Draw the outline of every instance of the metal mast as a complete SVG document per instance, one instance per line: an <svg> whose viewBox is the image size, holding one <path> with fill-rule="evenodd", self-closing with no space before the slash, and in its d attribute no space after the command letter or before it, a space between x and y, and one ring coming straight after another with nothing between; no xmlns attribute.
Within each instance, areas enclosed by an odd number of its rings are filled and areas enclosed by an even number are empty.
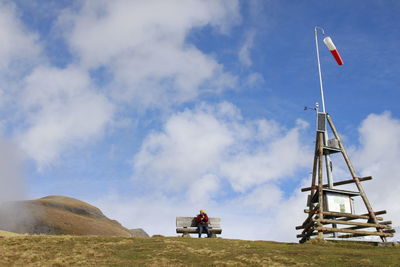
<svg viewBox="0 0 400 267"><path fill-rule="evenodd" d="M320 88L322 108L322 114L323 112L326 116L326 113L324 94L322 76L320 61L319 49L318 40L318 30L321 30L322 34L325 34L323 28L316 26L314 30L315 32L315 39L317 58L318 71L319 75ZM329 155L325 155L325 163L329 188L333 188L332 168L331 170L332 165L331 162ZM328 134L327 129L325 123L324 137L323 144L324 146L328 146Z"/></svg>

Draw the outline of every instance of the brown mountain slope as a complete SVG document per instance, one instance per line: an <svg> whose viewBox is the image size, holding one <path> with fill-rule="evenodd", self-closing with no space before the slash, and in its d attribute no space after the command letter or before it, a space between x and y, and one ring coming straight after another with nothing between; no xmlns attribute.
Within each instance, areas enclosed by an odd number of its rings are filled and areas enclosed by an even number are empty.
<svg viewBox="0 0 400 267"><path fill-rule="evenodd" d="M7 231L0 230L0 237L7 237L20 236L20 234L15 233L11 232L7 232Z"/></svg>
<svg viewBox="0 0 400 267"><path fill-rule="evenodd" d="M130 232L119 223L106 217L99 209L89 204L73 198L61 196L50 196L34 200L10 202L0 204L0 230L4 230L19 233L61 235L59 234L82 235L126 236L133 236Z"/></svg>

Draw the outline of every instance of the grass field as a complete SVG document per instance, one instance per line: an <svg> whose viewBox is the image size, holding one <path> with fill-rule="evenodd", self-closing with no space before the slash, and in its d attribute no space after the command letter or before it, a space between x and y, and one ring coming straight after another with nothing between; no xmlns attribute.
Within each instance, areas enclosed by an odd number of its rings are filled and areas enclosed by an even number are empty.
<svg viewBox="0 0 400 267"><path fill-rule="evenodd" d="M400 266L400 247L378 247L367 244L341 243L331 243L297 244L260 241L249 241L226 239L205 239L155 236L150 238L105 237L95 236L56 236L34 235L12 235L3 233L0 237L0 266L155 266Z"/></svg>

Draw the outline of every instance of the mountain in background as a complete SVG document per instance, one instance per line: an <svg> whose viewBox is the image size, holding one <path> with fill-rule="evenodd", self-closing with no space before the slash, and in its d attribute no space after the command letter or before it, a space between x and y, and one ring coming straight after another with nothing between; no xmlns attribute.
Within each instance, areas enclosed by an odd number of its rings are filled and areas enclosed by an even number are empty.
<svg viewBox="0 0 400 267"><path fill-rule="evenodd" d="M128 229L122 226L118 221L107 218L98 208L77 199L63 196L49 196L34 200L8 202L0 204L0 230L3 230L18 233L58 235L90 235L113 236L136 236L134 231Z"/></svg>

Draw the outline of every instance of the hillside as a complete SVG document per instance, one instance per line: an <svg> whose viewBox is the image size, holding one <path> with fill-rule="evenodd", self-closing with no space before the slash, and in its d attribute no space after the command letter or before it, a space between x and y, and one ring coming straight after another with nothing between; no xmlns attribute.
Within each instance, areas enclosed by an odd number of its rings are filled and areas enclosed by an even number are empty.
<svg viewBox="0 0 400 267"><path fill-rule="evenodd" d="M130 231L114 220L108 218L97 208L89 204L73 198L61 196L49 196L35 200L10 202L0 204L0 230L4 230L17 233L63 235L94 235L117 236L131 236Z"/></svg>
<svg viewBox="0 0 400 267"><path fill-rule="evenodd" d="M6 231L0 230L0 237L8 237L15 236L19 236L20 234L15 233Z"/></svg>
<svg viewBox="0 0 400 267"><path fill-rule="evenodd" d="M399 266L400 260L400 247L376 247L368 244L336 243L295 244L260 241L250 241L223 239L205 239L174 237L130 238L120 237L80 236L38 236L20 235L22 236L0 237L0 250L3 254L0 258L0 266L9 266L13 264L19 266L153 266L371 266Z"/></svg>

